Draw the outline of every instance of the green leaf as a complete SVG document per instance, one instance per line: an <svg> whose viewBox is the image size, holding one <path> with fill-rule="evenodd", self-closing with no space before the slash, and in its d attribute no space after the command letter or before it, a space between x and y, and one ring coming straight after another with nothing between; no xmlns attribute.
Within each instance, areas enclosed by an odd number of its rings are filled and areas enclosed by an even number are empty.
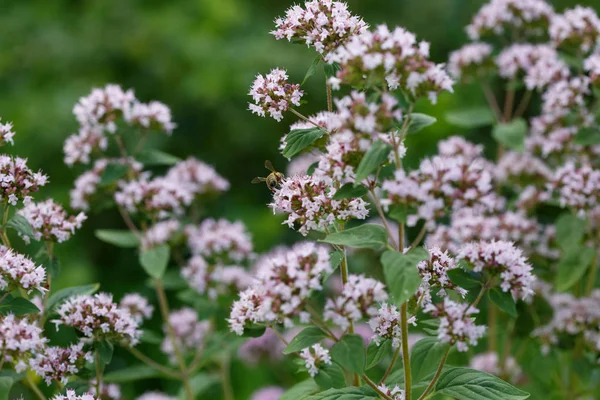
<svg viewBox="0 0 600 400"><path fill-rule="evenodd" d="M162 374L154 369L144 364L140 364L114 371L104 374L103 379L105 381L108 383L126 383L146 379L161 378Z"/></svg>
<svg viewBox="0 0 600 400"><path fill-rule="evenodd" d="M488 295L491 301L503 311L510 315L512 317L517 318L518 316L515 302L510 292L503 292L500 288L496 287L488 291Z"/></svg>
<svg viewBox="0 0 600 400"><path fill-rule="evenodd" d="M306 400L376 400L380 399L374 391L368 387L364 386L362 387L347 387L340 389L330 389L325 391L306 398Z"/></svg>
<svg viewBox="0 0 600 400"><path fill-rule="evenodd" d="M118 247L127 248L135 248L139 246L140 242L137 236L133 233L129 231L125 230L96 230L95 233L96 238L100 239L100 240Z"/></svg>
<svg viewBox="0 0 600 400"><path fill-rule="evenodd" d="M140 341L145 343L158 345L162 343L163 339L161 335L155 332L146 329L142 331L142 334L140 338Z"/></svg>
<svg viewBox="0 0 600 400"><path fill-rule="evenodd" d="M335 76L337 71L341 70L341 66L338 63L334 62L332 63L328 63L324 64L324 70L325 74L328 78L334 76Z"/></svg>
<svg viewBox="0 0 600 400"><path fill-rule="evenodd" d="M357 184L364 180L371 174L376 171L379 166L386 161L388 156L392 149L392 147L381 140L376 140L369 148L361 160L356 170L356 174L355 183Z"/></svg>
<svg viewBox="0 0 600 400"><path fill-rule="evenodd" d="M590 145L595 145L600 144L600 129L597 127L584 127L579 130L575 136L573 140L573 144L592 146Z"/></svg>
<svg viewBox="0 0 600 400"><path fill-rule="evenodd" d="M153 149L148 149L140 152L135 156L137 160L146 166L172 166L183 160L178 157L159 150Z"/></svg>
<svg viewBox="0 0 600 400"><path fill-rule="evenodd" d="M470 291L482 285L482 282L478 279L478 275L472 271L468 271L462 268L453 268L455 269L448 270L447 274L451 281L453 283L461 287Z"/></svg>
<svg viewBox="0 0 600 400"><path fill-rule="evenodd" d="M387 241L387 232L382 226L373 224L365 224L339 232L330 234L320 241L327 243L352 247L357 248L370 248L377 249L385 245Z"/></svg>
<svg viewBox="0 0 600 400"><path fill-rule="evenodd" d="M464 128L469 128L469 129L489 126L495 123L496 120L493 112L488 107L474 107L448 112L446 115L446 121L451 124Z"/></svg>
<svg viewBox="0 0 600 400"><path fill-rule="evenodd" d="M324 390L332 388L341 388L346 386L344 370L335 362L334 363L326 365L319 367L319 371L317 375L314 376L314 380L320 388L324 389Z"/></svg>
<svg viewBox="0 0 600 400"><path fill-rule="evenodd" d="M407 135L416 133L429 126L437 122L437 119L431 116L425 114L419 113L411 113L410 116L410 122L407 131Z"/></svg>
<svg viewBox="0 0 600 400"><path fill-rule="evenodd" d="M249 326L244 328L244 331L243 336L246 337L250 337L255 338L260 337L264 334L266 330L266 326L256 325L251 325Z"/></svg>
<svg viewBox="0 0 600 400"><path fill-rule="evenodd" d="M35 313L39 313L40 311L37 306L36 306L28 300L24 298L20 297L14 297L9 294L0 304L0 315L6 315L11 313L17 316Z"/></svg>
<svg viewBox="0 0 600 400"><path fill-rule="evenodd" d="M392 219L398 222L402 223L406 223L408 215L415 213L415 209L406 205L393 205L389 207L388 216Z"/></svg>
<svg viewBox="0 0 600 400"><path fill-rule="evenodd" d="M425 320L420 320L419 323L419 327L426 333L431 336L433 336L437 337L439 329L440 321L439 319L427 319Z"/></svg>
<svg viewBox="0 0 600 400"><path fill-rule="evenodd" d="M13 380L11 377L3 376L4 377L0 377L0 400L9 400L9 395L11 388L13 384Z"/></svg>
<svg viewBox="0 0 600 400"><path fill-rule="evenodd" d="M307 175L312 176L314 172L318 165L318 162L315 162L311 164L307 170Z"/></svg>
<svg viewBox="0 0 600 400"><path fill-rule="evenodd" d="M467 368L460 367L456 368L452 368L443 372L435 386L435 393L452 397L458 400L523 400L528 398L529 394L516 388L508 383L490 374Z"/></svg>
<svg viewBox="0 0 600 400"><path fill-rule="evenodd" d="M298 383L293 386L286 391L278 400L302 400L311 395L316 393L320 391L320 389L313 379L308 379Z"/></svg>
<svg viewBox="0 0 600 400"><path fill-rule="evenodd" d="M416 267L419 262L428 258L429 254L424 248L416 248L405 254L389 250L384 252L381 257L381 261L384 273L390 294L392 295L396 304L401 305L412 297L418 288L421 282L421 278Z"/></svg>
<svg viewBox="0 0 600 400"><path fill-rule="evenodd" d="M340 265L343 258L343 253L337 250L331 253L330 254L330 264L332 268L332 270L335 270Z"/></svg>
<svg viewBox="0 0 600 400"><path fill-rule="evenodd" d="M218 374L201 372L194 376L190 378L190 385L195 399L196 397L201 398L198 395L202 394L212 386L218 383L220 379ZM180 400L184 400L188 398L186 395L185 389L181 388L179 392L178 397Z"/></svg>
<svg viewBox="0 0 600 400"><path fill-rule="evenodd" d="M355 334L346 334L332 347L330 351L332 358L332 360L338 363L346 369L352 372L360 374L365 370L365 347L363 338L359 335Z"/></svg>
<svg viewBox="0 0 600 400"><path fill-rule="evenodd" d="M46 257L46 261L43 263L45 268L49 273L52 278L55 279L59 276L61 268L60 263L57 257Z"/></svg>
<svg viewBox="0 0 600 400"><path fill-rule="evenodd" d="M108 186L115 183L120 179L125 176L129 168L128 164L111 164L113 163L107 165L101 177L99 185L102 186Z"/></svg>
<svg viewBox="0 0 600 400"><path fill-rule="evenodd" d="M315 127L314 128L296 129L292 130L285 138L286 145L282 153L283 156L289 159L299 153L325 134L325 130Z"/></svg>
<svg viewBox="0 0 600 400"><path fill-rule="evenodd" d="M152 277L156 279L161 279L165 272L170 258L170 248L166 243L153 248L141 250L139 256L139 262L146 272Z"/></svg>
<svg viewBox="0 0 600 400"><path fill-rule="evenodd" d="M15 214L7 223L7 227L13 228L15 230L20 234L27 237L32 238L35 234L34 230L25 217L19 214Z"/></svg>
<svg viewBox="0 0 600 400"><path fill-rule="evenodd" d="M345 199L358 198L363 196L368 193L368 189L363 185L355 185L351 183L347 183L337 190L333 197L334 200L341 200Z"/></svg>
<svg viewBox="0 0 600 400"><path fill-rule="evenodd" d="M326 335L319 328L315 327L307 327L294 337L283 351L283 354L289 354L293 353L298 352L320 341L326 337Z"/></svg>
<svg viewBox="0 0 600 400"><path fill-rule="evenodd" d="M594 249L587 247L574 247L567 250L563 255L558 264L558 269L555 281L556 290L561 291L565 291L571 288L585 273L588 267L591 263L595 253Z"/></svg>
<svg viewBox="0 0 600 400"><path fill-rule="evenodd" d="M585 222L576 216L570 213L565 213L560 215L556 222L556 241L561 249L566 250L579 246L583 239L585 234Z"/></svg>
<svg viewBox="0 0 600 400"><path fill-rule="evenodd" d="M376 366L387 356L393 353L392 346L392 341L388 339L382 340L379 345L379 347L375 341L370 342L367 348L366 363L366 370L370 369Z"/></svg>
<svg viewBox="0 0 600 400"><path fill-rule="evenodd" d="M445 353L448 349L449 345L445 343L441 343L437 337L425 337L417 342L413 347L411 351L411 355L410 359L411 363L412 375L414 382L419 382L425 379L427 376L436 371Z"/></svg>
<svg viewBox="0 0 600 400"><path fill-rule="evenodd" d="M304 85L311 76L315 74L317 67L321 61L322 60L322 56L321 55L317 55L315 59L314 59L306 73L306 74L301 84L302 85Z"/></svg>
<svg viewBox="0 0 600 400"><path fill-rule="evenodd" d="M100 287L99 283L93 283L95 284L82 285L84 286L69 287L61 290L55 293L48 298L47 309L50 314L66 300L71 297L81 295L90 295L96 292Z"/></svg>
<svg viewBox="0 0 600 400"><path fill-rule="evenodd" d="M95 348L98 353L98 357L100 362L105 365L111 362L114 350L114 346L111 342L106 340L102 340L95 343Z"/></svg>
<svg viewBox="0 0 600 400"><path fill-rule="evenodd" d="M494 126L492 131L492 135L496 140L498 142L502 144L509 149L516 151L524 151L524 140L528 129L526 121L521 118L517 118L507 123L500 123Z"/></svg>

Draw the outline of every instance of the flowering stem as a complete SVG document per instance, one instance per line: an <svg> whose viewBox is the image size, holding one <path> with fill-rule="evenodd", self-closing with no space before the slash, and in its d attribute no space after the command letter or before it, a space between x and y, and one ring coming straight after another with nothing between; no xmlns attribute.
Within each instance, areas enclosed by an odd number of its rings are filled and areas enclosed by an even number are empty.
<svg viewBox="0 0 600 400"><path fill-rule="evenodd" d="M524 113L526 110L532 96L532 91L528 90L523 96L520 101L515 112L515 117L521 117Z"/></svg>
<svg viewBox="0 0 600 400"><path fill-rule="evenodd" d="M328 112L332 112L333 111L332 102L332 89L330 84L328 83L327 82L327 77L326 79L326 84L327 102Z"/></svg>
<svg viewBox="0 0 600 400"><path fill-rule="evenodd" d="M502 119L502 114L495 96L488 83L484 82L483 84L482 82L482 89L485 95L487 101L494 113L495 117L497 121L501 121Z"/></svg>
<svg viewBox="0 0 600 400"><path fill-rule="evenodd" d="M276 335L286 346L289 345L289 342L277 331L273 325L270 326L271 329Z"/></svg>
<svg viewBox="0 0 600 400"><path fill-rule="evenodd" d="M443 370L443 368L447 359L451 347L448 347L442 358L435 374L431 381L425 390L422 394L418 399L419 400L424 400L428 394L433 388L435 384L439 378Z"/></svg>
<svg viewBox="0 0 600 400"><path fill-rule="evenodd" d="M316 127L320 129L324 130L324 128L320 126L316 123L303 115L292 108L289 108L290 111L304 121L310 123Z"/></svg>
<svg viewBox="0 0 600 400"><path fill-rule="evenodd" d="M426 231L426 224L424 224L417 236L411 244L410 247L411 250L415 248L420 243L424 236Z"/></svg>
<svg viewBox="0 0 600 400"><path fill-rule="evenodd" d="M362 377L365 382L382 398L386 400L392 400L391 397L390 397L380 390L376 384L365 375L363 373Z"/></svg>
<svg viewBox="0 0 600 400"><path fill-rule="evenodd" d="M492 304L488 304L488 320L489 332L488 339L489 337L488 344L488 350L492 352L496 352L497 346L497 326L496 322L497 318L496 313L496 307Z"/></svg>
<svg viewBox="0 0 600 400"><path fill-rule="evenodd" d="M9 211L9 207L8 203L5 203L3 211L2 223L1 238L4 245L10 248L11 246L10 242L6 233L6 226L8 219Z"/></svg>
<svg viewBox="0 0 600 400"><path fill-rule="evenodd" d="M370 188L369 190L375 206L377 211L388 234L388 239L392 244L393 246L397 248L401 251L399 246L397 246L397 244L393 239L392 233L380 203L375 193L373 188Z"/></svg>
<svg viewBox="0 0 600 400"><path fill-rule="evenodd" d="M504 104L504 122L507 122L511 120L515 96L515 90L514 88L510 88L507 93Z"/></svg>
<svg viewBox="0 0 600 400"><path fill-rule="evenodd" d="M125 211L121 205L117 205L118 210L122 217L129 230L137 236L140 236L140 233L138 229L130 217L126 210Z"/></svg>
<svg viewBox="0 0 600 400"><path fill-rule="evenodd" d="M223 391L223 396L224 400L234 400L235 398L234 396L230 378L230 372L231 356L227 353L223 358L221 365L221 376Z"/></svg>
<svg viewBox="0 0 600 400"><path fill-rule="evenodd" d="M100 397L101 393L100 389L102 377L102 368L100 364L99 350L96 350L94 355L95 361L96 381L95 386L96 392L96 396Z"/></svg>
<svg viewBox="0 0 600 400"><path fill-rule="evenodd" d="M379 382L379 385L383 384L391 372L395 363L396 362L400 352L400 347L398 347L395 351L394 353L391 361L383 376Z"/></svg>
<svg viewBox="0 0 600 400"><path fill-rule="evenodd" d="M116 134L115 135L115 140L116 142L122 157L126 159L128 158L128 154L126 148L122 139L120 135Z"/></svg>
<svg viewBox="0 0 600 400"><path fill-rule="evenodd" d="M307 305L306 308L311 315L312 317L312 322L323 331L333 340L337 342L339 340L338 339L335 334L331 331L325 322L320 317L316 311L309 305Z"/></svg>
<svg viewBox="0 0 600 400"><path fill-rule="evenodd" d="M176 371L174 371L166 367L151 359L138 350L130 346L127 350L134 356L138 359L146 364L152 368L172 378L179 379L180 378Z"/></svg>
<svg viewBox="0 0 600 400"><path fill-rule="evenodd" d="M157 279L154 281L163 320L167 328L167 332L172 344L177 362L178 362L180 373L180 377L185 388L187 400L193 400L194 396L189 382L187 370L183 356L180 350L175 332L169 321L169 307L165 292L161 280Z"/></svg>
<svg viewBox="0 0 600 400"><path fill-rule="evenodd" d="M401 305L401 321L402 355L404 371L405 385L405 400L412 400L412 378L411 371L409 350L408 343L408 334L407 301Z"/></svg>
<svg viewBox="0 0 600 400"><path fill-rule="evenodd" d="M42 400L46 400L45 396L40 390L35 383L34 383L29 375L27 375L26 380L26 382L30 389L31 389L38 399Z"/></svg>

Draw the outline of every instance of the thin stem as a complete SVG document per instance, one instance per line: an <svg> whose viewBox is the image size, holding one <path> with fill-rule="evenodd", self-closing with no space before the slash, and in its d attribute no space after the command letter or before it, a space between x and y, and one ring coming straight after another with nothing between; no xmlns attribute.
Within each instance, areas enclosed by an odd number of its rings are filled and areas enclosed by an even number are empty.
<svg viewBox="0 0 600 400"><path fill-rule="evenodd" d="M3 211L2 222L2 224L0 236L4 245L10 248L11 246L9 239L6 232L6 225L8 220L9 212L9 207L8 203L5 203Z"/></svg>
<svg viewBox="0 0 600 400"><path fill-rule="evenodd" d="M504 122L507 122L511 120L514 102L515 96L515 90L514 88L510 88L507 93L504 104Z"/></svg>
<svg viewBox="0 0 600 400"><path fill-rule="evenodd" d="M312 317L311 319L313 323L323 331L333 340L337 342L339 340L335 334L331 331L325 322L320 317L316 311L309 305L307 305L306 308L311 315Z"/></svg>
<svg viewBox="0 0 600 400"><path fill-rule="evenodd" d="M379 396L385 400L391 400L393 399L379 389L377 385L365 375L363 373L362 378Z"/></svg>
<svg viewBox="0 0 600 400"><path fill-rule="evenodd" d="M405 400L412 400L412 380L410 360L408 341L408 324L407 305L407 301L401 305L401 326L402 348L402 355L404 371L405 385Z"/></svg>
<svg viewBox="0 0 600 400"><path fill-rule="evenodd" d="M397 245L393 238L392 233L380 203L374 191L374 189L370 188L369 190L377 211L388 234L388 238L394 247L396 247L399 251L403 251Z"/></svg>
<svg viewBox="0 0 600 400"><path fill-rule="evenodd" d="M517 117L521 117L524 113L526 111L527 107L528 106L532 96L532 91L528 90L523 96L520 101L515 112L514 116Z"/></svg>
<svg viewBox="0 0 600 400"><path fill-rule="evenodd" d="M402 243L403 246L405 239L405 225L402 223L400 223L398 227L398 235L399 243Z"/></svg>
<svg viewBox="0 0 600 400"><path fill-rule="evenodd" d="M156 279L154 280L157 295L159 302L159 306L163 320L167 328L167 332L172 344L177 362L178 362L180 373L180 377L185 388L187 400L193 400L194 396L189 381L187 373L187 366L180 350L175 331L169 321L169 307L165 292L161 280Z"/></svg>
<svg viewBox="0 0 600 400"><path fill-rule="evenodd" d="M489 331L488 338L489 338L488 343L488 351L492 352L496 352L497 348L497 317L496 308L491 302L488 306L488 327Z"/></svg>
<svg viewBox="0 0 600 400"><path fill-rule="evenodd" d="M120 205L117 205L118 210L121 215L123 220L127 226L130 231L138 236L140 236L140 232L138 228L136 226L126 210Z"/></svg>
<svg viewBox="0 0 600 400"><path fill-rule="evenodd" d="M27 375L26 380L27 385L34 393L39 400L46 400L45 396L40 390L35 383L34 383L29 375Z"/></svg>
<svg viewBox="0 0 600 400"><path fill-rule="evenodd" d="M100 397L101 395L100 386L101 388L102 374L102 368L100 364L99 350L96 350L95 353L94 357L95 361L96 383L95 384L96 396Z"/></svg>
<svg viewBox="0 0 600 400"><path fill-rule="evenodd" d="M433 389L442 372L450 350L449 346L442 358L435 374L431 381L423 393L418 399L418 400L422 400L426 398L427 394Z"/></svg>
<svg viewBox="0 0 600 400"><path fill-rule="evenodd" d="M126 159L128 158L128 154L126 148L122 139L120 135L116 134L115 135L115 140L116 142L122 157Z"/></svg>
<svg viewBox="0 0 600 400"><path fill-rule="evenodd" d="M290 111L304 121L310 123L316 127L320 129L325 129L319 125L315 122L306 117L292 108L289 108Z"/></svg>
<svg viewBox="0 0 600 400"><path fill-rule="evenodd" d="M483 82L485 83L482 83L482 89L488 103L492 109L494 113L495 117L497 121L501 121L502 119L502 114L496 98L492 90L487 82Z"/></svg>
<svg viewBox="0 0 600 400"><path fill-rule="evenodd" d="M147 139L148 135L148 130L144 129L141 134L141 137L136 146L134 150L134 154L136 154L141 150L142 150Z"/></svg>
<svg viewBox="0 0 600 400"><path fill-rule="evenodd" d="M0 304L9 294L9 292L4 293L1 297L0 295Z"/></svg>
<svg viewBox="0 0 600 400"><path fill-rule="evenodd" d="M328 112L332 112L333 111L332 98L332 89L330 84L326 82L326 86L327 100L327 104Z"/></svg>
<svg viewBox="0 0 600 400"><path fill-rule="evenodd" d="M426 232L426 224L424 224L419 232L417 236L411 244L410 247L410 249L414 249L420 243L424 236Z"/></svg>
<svg viewBox="0 0 600 400"><path fill-rule="evenodd" d="M180 379L180 378L177 372L165 367L157 362L148 357L138 350L132 347L126 348L132 355L152 368L168 376L176 379Z"/></svg>
<svg viewBox="0 0 600 400"><path fill-rule="evenodd" d="M400 347L398 347L395 351L394 353L391 361L383 376L379 382L379 385L383 384L390 374L400 353Z"/></svg>
<svg viewBox="0 0 600 400"><path fill-rule="evenodd" d="M289 345L289 342L276 330L274 326L271 325L270 327L271 329L276 335L286 346Z"/></svg>
<svg viewBox="0 0 600 400"><path fill-rule="evenodd" d="M472 307L476 307L478 303L479 303L488 287L488 283L487 283L483 285L475 300L468 306L466 310L470 309Z"/></svg>
<svg viewBox="0 0 600 400"><path fill-rule="evenodd" d="M235 398L234 396L230 378L230 366L231 362L230 355L226 354L223 359L223 361L221 364L221 378L223 390L223 398L226 400L234 400Z"/></svg>
<svg viewBox="0 0 600 400"><path fill-rule="evenodd" d="M595 285L597 272L598 268L598 250L597 250L594 255L592 262L591 268L589 272L588 280L586 285L585 294L587 296L589 296L593 289Z"/></svg>

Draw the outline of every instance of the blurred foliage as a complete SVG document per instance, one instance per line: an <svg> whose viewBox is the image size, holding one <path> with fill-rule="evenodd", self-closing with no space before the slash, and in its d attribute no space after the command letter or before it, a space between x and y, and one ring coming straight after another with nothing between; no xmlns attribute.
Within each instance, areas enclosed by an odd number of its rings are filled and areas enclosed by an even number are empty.
<svg viewBox="0 0 600 400"><path fill-rule="evenodd" d="M44 169L52 181L36 198L51 197L68 204L68 192L81 169L70 170L62 161L62 142L77 126L71 112L73 105L93 87L112 82L134 90L142 101L159 100L171 106L178 127L171 138L155 138L155 144L164 150L182 157L193 155L211 164L232 183L231 191L206 209L208 214L243 220L253 234L257 251L263 251L278 243L298 240L298 235L280 224L282 219L268 210L269 194L264 186L249 184L253 176L264 175L263 160L270 159L278 169L285 170L286 161L277 151L279 140L292 120L289 116L281 124L251 115L247 110L247 92L254 75L277 66L288 69L292 80L301 81L315 55L309 49L283 41L275 41L269 33L275 17L282 14L293 1L259 0L34 0L22 1L0 0L0 23L3 33L0 43L0 116L4 122L14 121L16 145L2 150L29 158L30 167ZM150 295L133 252L112 247L95 239L94 229L119 227L123 224L116 213L104 212L90 217L83 230L68 243L57 247L64 273L56 283L58 287L97 282L119 297L126 291L139 290ZM439 62L446 60L448 53L468 40L463 28L484 0L439 0L367 1L349 0L350 9L371 24L401 25L431 43L432 58ZM442 95L437 106L419 103L417 110L437 117L439 122L409 139L407 165L415 165L423 154L433 153L438 139L458 132L444 121L443 112L465 105L483 105L483 95L473 88L462 87L453 95ZM233 364L233 381L240 398L273 377L271 372ZM313 76L305 86L307 104L303 109L307 115L325 108L324 77L321 72ZM490 134L485 131L473 131L467 137L476 142L486 142ZM550 1L558 11L573 4L571 0ZM580 4L597 6L597 0L578 0Z"/></svg>

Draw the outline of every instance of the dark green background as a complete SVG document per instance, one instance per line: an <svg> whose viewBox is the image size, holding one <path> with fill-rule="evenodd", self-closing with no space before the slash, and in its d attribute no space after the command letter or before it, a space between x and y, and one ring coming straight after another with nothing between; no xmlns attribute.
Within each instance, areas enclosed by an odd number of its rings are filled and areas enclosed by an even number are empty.
<svg viewBox="0 0 600 400"><path fill-rule="evenodd" d="M4 147L4 151L28 157L30 165L49 174L51 182L36 198L51 197L68 204L68 191L81 168L69 169L63 164L62 143L77 127L71 109L80 96L88 94L91 88L113 82L134 90L142 101L159 100L170 106L178 126L171 138L156 138L155 144L164 150L182 157L193 155L211 164L232 183L232 190L208 207L211 214L244 221L253 235L257 250L262 251L280 242L295 240L299 236L280 224L282 217L274 217L266 205L270 197L265 187L248 183L255 175L264 175L263 161L270 158L278 169L285 170L286 160L276 152L280 138L292 121L289 117L281 123L255 116L247 111L247 92L254 75L278 66L288 70L292 80L300 82L314 57L313 50L274 39L269 33L275 17L283 14L292 1L223 0L163 1L154 0L122 1L44 0L14 1L0 0L0 116L4 122L14 121L16 147ZM370 24L401 25L416 33L419 39L430 41L432 59L444 62L450 52L468 40L463 28L483 2L470 0L349 0L351 12L362 16ZM92 215L80 233L68 243L57 247L64 271L56 284L63 286L99 281L103 288L119 296L126 291L144 288L144 278L133 252L114 248L95 239L92 232L99 228L117 228L123 226L115 212ZM483 104L483 96L473 88L457 88L456 95L443 95L435 107L423 103L417 110L442 118L443 112L467 104ZM409 141L409 164L435 149L435 142L441 137L459 132L441 121ZM320 72L305 85L307 105L302 107L307 115L324 108L324 75ZM261 382L236 377L233 385L250 389ZM469 133L470 139L483 143L489 134L484 131ZM573 3L569 0L551 1L558 10ZM578 1L590 5L598 4L593 0Z"/></svg>

